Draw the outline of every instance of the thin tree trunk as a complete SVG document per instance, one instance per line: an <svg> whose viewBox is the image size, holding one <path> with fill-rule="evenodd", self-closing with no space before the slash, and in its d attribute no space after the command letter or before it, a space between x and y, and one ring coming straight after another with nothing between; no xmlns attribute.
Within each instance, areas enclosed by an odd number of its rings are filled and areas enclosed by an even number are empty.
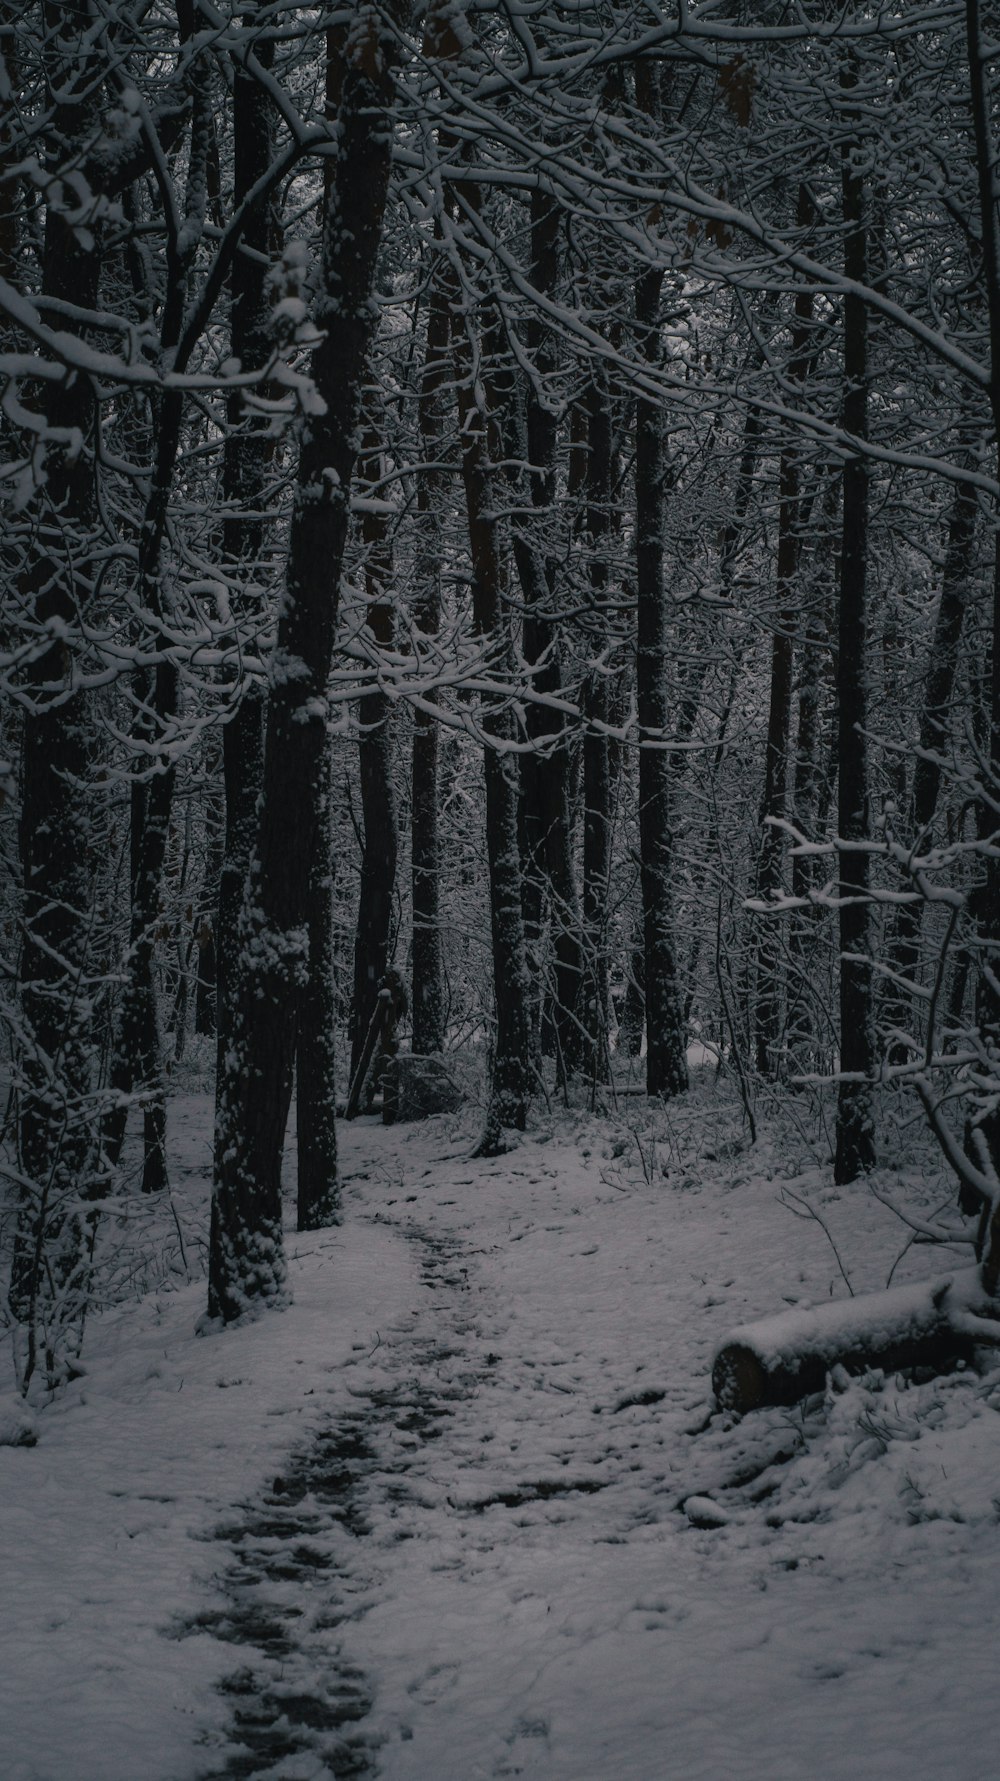
<svg viewBox="0 0 1000 1781"><path fill-rule="evenodd" d="M296 1083L298 1160L297 1193L297 1230L304 1231L325 1228L339 1222L340 1199L337 1166L335 1050L336 1025L333 837L332 816L332 758L328 742L315 848L308 863L308 973L301 991L298 1022Z"/></svg>
<svg viewBox="0 0 1000 1781"><path fill-rule="evenodd" d="M222 730L222 762L225 817L215 927L215 1008L217 1044L216 1101L216 1150L224 1148L239 1108L239 1055L234 1046L240 989L239 925L257 833L257 805L263 778L265 694L258 680L234 688L235 708ZM224 512L221 549L235 593L231 603L235 627L256 617L263 595L261 580L266 521L267 485L275 449L267 423L244 409L241 396L229 397L222 474ZM230 269L230 343L233 356L248 370L266 365L272 347L266 273L278 243L270 206L261 203L247 213L241 246ZM270 100L259 83L233 64L234 203L238 208L265 176L272 160L274 130ZM271 66L274 45L262 37L255 51L265 70Z"/></svg>
<svg viewBox="0 0 1000 1781"><path fill-rule="evenodd" d="M514 720L505 700L484 700L482 716L486 805L486 840L489 871L496 1038L489 1106L478 1155L496 1154L503 1146L503 1128L524 1129L531 1086L530 1030L518 830L518 791L516 757L503 744L515 739ZM505 565L492 487L494 480L488 440L492 418L478 405L476 392L483 389L482 380L474 380L469 318L453 314L453 341L462 455L462 472L468 520L473 581L473 615L477 632L489 646L495 670L511 667L510 643L504 609Z"/></svg>
<svg viewBox="0 0 1000 1781"><path fill-rule="evenodd" d="M756 896L765 902L780 891L783 836L773 823L785 815L794 674L794 637L798 614L795 587L800 541L800 479L797 443L789 440L782 450L779 469L779 504L776 567L776 625L773 633L760 850L757 871ZM780 1072L777 1050L781 1027L782 985L780 975L778 937L773 925L782 918L772 915L764 919L771 926L763 931L758 922L757 983L755 1022L756 1067L762 1076L775 1076ZM788 377L800 386L807 375L809 332L814 306L811 291L797 294ZM802 225L812 212L811 199L800 194L798 222Z"/></svg>
<svg viewBox="0 0 1000 1781"><path fill-rule="evenodd" d="M609 886L611 866L611 775L609 738L604 728L609 716L608 678L598 671L588 677L583 694L583 709L587 724L584 734L583 920L586 943L585 984L580 1013L588 1047L587 1066L592 1082L607 1080L609 1074L608 1015L609 998L606 948ZM612 470L612 430L610 400L605 382L592 382L587 400L588 440L586 483L586 522L590 545L589 582L595 611L599 611L608 589L608 540L611 529Z"/></svg>
<svg viewBox="0 0 1000 1781"><path fill-rule="evenodd" d="M796 827L810 841L818 834L819 754L821 735L821 700L825 680L829 680L830 642L828 621L813 614L800 652L797 726L794 753L793 804ZM815 1047L816 1027L812 982L819 923L815 906L795 911L789 934L789 1003L787 1017L787 1046L793 1071L803 1073L816 1067ZM791 867L791 891L794 898L806 900L815 880L814 857L793 852Z"/></svg>
<svg viewBox="0 0 1000 1781"><path fill-rule="evenodd" d="M215 1036L217 1031L217 1010L216 1006L217 974L216 925L219 884L223 860L224 836L224 811L218 788L221 760L221 747L218 758L213 758L209 771L213 788L208 794L205 813L205 859L198 902L196 907L194 933L197 963L194 1028L196 1035L204 1037Z"/></svg>
<svg viewBox="0 0 1000 1781"><path fill-rule="evenodd" d="M569 760L562 720L538 703L528 702L526 731L538 747L521 758L521 790L524 906L528 955L535 960L535 990L541 990L539 950L546 909L554 938L554 984L552 1028L560 1077L567 1078L582 1062L582 1034L577 1006L584 972L568 784ZM526 438L532 517L528 534L522 521L514 530L514 556L524 600L523 645L535 692L549 694L561 691L562 675L558 633L554 618L558 564L554 549L558 418L544 398L556 367L555 343L546 319L533 309L525 325L536 376L527 383L525 406ZM536 188L531 195L531 282L537 290L553 299L557 296L561 210L551 196Z"/></svg>
<svg viewBox="0 0 1000 1781"><path fill-rule="evenodd" d="M975 490L964 483L957 486L949 522L941 591L928 661L910 805L914 845L920 849L936 815L941 779L940 759L949 743L951 702L958 665L963 624L971 592L972 562L978 507ZM888 999L887 1015L895 1029L909 1032L911 1011L904 984L914 981L918 969L922 899L898 907L890 942L890 955L894 972L904 982L895 984ZM899 1036L890 1042L890 1061L900 1065L910 1054L910 1046Z"/></svg>
<svg viewBox="0 0 1000 1781"><path fill-rule="evenodd" d="M666 632L663 581L663 531L665 516L665 455L660 403L641 394L636 400L636 482L637 702L639 733L639 825L644 937L644 984L647 1038L647 1093L667 1098L687 1089L688 1083L683 1017L677 983L671 884L672 848L666 671ZM663 272L653 266L636 280L635 304L640 350L647 363L657 365L661 355L659 311ZM643 71L651 90L644 108L653 116L658 109L657 72L649 68Z"/></svg>
<svg viewBox="0 0 1000 1781"><path fill-rule="evenodd" d="M377 686L361 695L358 706L358 746L363 835L355 947L350 1080L354 1080L389 957L390 932L398 847L396 810L392 771L391 705L387 696ZM387 647L393 642L394 608L389 592L392 574L392 556L386 514L366 510L361 526L366 552L364 569L368 628L376 645ZM381 456L375 431L369 427L364 445L366 482L378 482L381 472Z"/></svg>
<svg viewBox="0 0 1000 1781"><path fill-rule="evenodd" d="M838 638L838 781L840 997L840 1069L836 1129L835 1181L847 1184L876 1164L871 1084L876 1060L870 947L869 860L864 845L870 832L867 727L867 605L869 465L860 452L845 461L842 480L842 528ZM843 299L845 393L843 411L845 431L862 442L868 437L868 317L864 298L848 290ZM846 276L862 286L866 282L868 253L863 178L856 170L853 145L843 149L842 177ZM845 76L844 85L854 85L853 74Z"/></svg>
<svg viewBox="0 0 1000 1781"><path fill-rule="evenodd" d="M438 784L439 728L431 713L416 708L413 715L411 799L412 939L412 1047L418 1056L441 1052L445 1042L445 1005L440 913L440 860L438 826ZM425 353L418 406L421 445L425 462L417 476L417 504L420 523L418 594L412 618L417 629L426 640L436 637L440 623L441 599L442 511L450 478L432 466L440 459L444 429L445 386L449 377L448 312L445 281L439 263L432 272ZM435 249L440 249L440 222L435 232Z"/></svg>
<svg viewBox="0 0 1000 1781"><path fill-rule="evenodd" d="M141 1085L144 1120L143 1192L159 1191L167 1186L165 1085L154 970L155 940L176 777L175 755L169 745L178 712L179 676L175 663L166 657L152 670L138 673L134 691L138 706L134 736L153 766L146 778L133 769L131 793L132 861L129 945L110 1077L116 1100L104 1131L106 1166L117 1168L124 1139L129 1099L137 1077ZM181 336L189 272L205 218L209 163L216 142L208 60L200 65L194 91L183 235L186 248L169 256L161 344L165 352L175 348ZM139 544L139 604L157 623L165 620L164 553L169 505L181 440L184 400L177 390L165 392L156 415L156 452Z"/></svg>

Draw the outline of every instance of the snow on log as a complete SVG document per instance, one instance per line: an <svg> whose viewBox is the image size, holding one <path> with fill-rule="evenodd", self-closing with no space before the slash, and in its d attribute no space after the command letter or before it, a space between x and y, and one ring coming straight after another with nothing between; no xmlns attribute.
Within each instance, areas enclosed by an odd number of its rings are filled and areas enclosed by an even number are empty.
<svg viewBox="0 0 1000 1781"><path fill-rule="evenodd" d="M712 1386L720 1408L744 1413L765 1405L790 1405L809 1393L824 1390L828 1370L838 1364L852 1371L874 1366L888 1372L913 1365L940 1368L971 1357L976 1340L986 1340L989 1323L977 1330L977 1322L985 1311L996 1319L1000 1308L986 1301L977 1267L942 1278L806 1308L799 1307L736 1329L717 1350L712 1371ZM993 1324L1000 1340L1000 1324Z"/></svg>

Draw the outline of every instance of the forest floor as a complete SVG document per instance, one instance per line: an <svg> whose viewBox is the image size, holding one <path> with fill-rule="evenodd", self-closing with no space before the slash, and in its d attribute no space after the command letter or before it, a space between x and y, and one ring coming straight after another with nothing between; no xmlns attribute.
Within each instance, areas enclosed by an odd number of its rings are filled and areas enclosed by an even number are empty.
<svg viewBox="0 0 1000 1781"><path fill-rule="evenodd" d="M715 1345L746 1318L848 1292L831 1240L855 1291L882 1285L908 1234L865 1185L838 1191L794 1104L763 1111L759 1141L749 1147L731 1091L704 1069L686 1101L655 1111L638 1098L607 1114L544 1110L507 1157L471 1163L474 1115L389 1128L367 1119L341 1128L345 1220L339 1229L289 1240L293 1304L244 1328L195 1334L205 1286L158 1281L154 1250L171 1228L163 1208L148 1209L149 1229L122 1239L118 1303L90 1331L86 1374L35 1412L36 1446L0 1446L0 1774L4 1781L194 1781L195 1777L383 1776L384 1781L467 1781L504 1776L583 1781L965 1781L997 1773L994 1686L1000 1611L1000 1371L917 1382L870 1373L797 1407L736 1418L713 1413L708 1379ZM203 1247L211 1126L208 1096L186 1091L172 1100L174 1200L192 1268ZM873 1185L925 1211L952 1195L912 1131ZM911 1247L895 1279L941 1274L968 1256ZM696 1526L684 1504L712 1497L718 1526Z"/></svg>

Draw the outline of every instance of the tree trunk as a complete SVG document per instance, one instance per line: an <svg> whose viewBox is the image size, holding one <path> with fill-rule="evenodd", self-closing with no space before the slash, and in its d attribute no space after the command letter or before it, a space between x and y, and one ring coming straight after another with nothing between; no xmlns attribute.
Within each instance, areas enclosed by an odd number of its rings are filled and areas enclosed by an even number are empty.
<svg viewBox="0 0 1000 1781"><path fill-rule="evenodd" d="M765 901L780 892L783 837L772 821L785 816L794 675L794 638L797 616L795 585L800 543L800 475L797 443L788 441L782 450L779 469L779 503L776 566L776 620L773 634L760 848L755 896ZM777 1076L781 1070L777 1050L781 1029L782 986L779 963L781 954L774 925L782 918L774 915L764 918L769 927L762 933L758 922L756 1010L754 1023L757 1069L762 1076ZM809 331L814 305L811 291L797 294L788 377L799 386L807 375ZM800 226L809 219L813 207L807 195L800 193L798 219Z"/></svg>
<svg viewBox="0 0 1000 1781"><path fill-rule="evenodd" d="M870 947L869 862L864 846L870 832L867 726L867 606L869 463L860 452L845 461L842 479L842 527L838 637L838 783L840 998L840 1069L836 1129L835 1181L845 1185L876 1164L871 1084L876 1062ZM842 413L846 432L862 442L867 438L868 384L868 317L864 298L848 290L843 300L845 394ZM867 276L867 237L863 180L855 165L856 148L849 144L843 149L842 182L845 229L845 274L862 286ZM855 84L852 72L844 77L845 86Z"/></svg>
<svg viewBox="0 0 1000 1781"><path fill-rule="evenodd" d="M641 394L636 401L635 487L636 491L637 699L639 734L639 826L644 938L644 982L647 1040L647 1093L668 1098L688 1087L684 1026L676 975L671 882L672 848L666 669L666 635L663 581L663 532L665 512L665 455L660 403ZM655 367L661 356L659 311L663 272L655 267L641 274L636 283L635 304L640 350L646 362ZM652 91L645 108L654 116L659 95ZM654 70L645 70L651 88L658 77Z"/></svg>
<svg viewBox="0 0 1000 1781"><path fill-rule="evenodd" d="M518 830L518 792L516 756L504 750L504 743L515 740L514 721L504 699L484 699L482 714L486 808L486 839L490 886L492 952L496 1019L496 1040L487 1118L478 1153L486 1156L502 1150L504 1127L524 1130L531 1084L530 1031ZM492 486L494 481L488 437L493 422L476 397L484 385L473 377L473 347L467 331L472 321L453 312L453 340L462 458L462 472L468 520L473 582L473 614L476 630L489 647L494 672L511 668L510 642L504 610L505 566Z"/></svg>
<svg viewBox="0 0 1000 1781"><path fill-rule="evenodd" d="M361 864L354 963L351 1076L353 1082L388 961L397 856L397 823L392 772L391 706L388 698L377 686L361 695L358 707L360 784L364 835ZM366 510L361 524L366 553L364 574L367 605L367 626L375 645L390 647L394 631L394 607L388 593L392 576L392 555L386 514ZM367 482L378 484L382 462L375 431L369 427L364 447Z"/></svg>
<svg viewBox="0 0 1000 1781"><path fill-rule="evenodd" d="M216 1157L228 1146L234 1123L240 1118L240 1052L235 1043L241 992L240 921L257 834L257 805L263 778L265 694L259 682L252 680L234 689L235 706L221 733L225 819L215 932L217 1064L215 1118ZM240 395L229 397L222 472L223 510L222 551L236 595L231 603L235 628L254 619L263 597L262 574L268 482L275 447L266 423L245 409ZM230 343L233 356L248 370L266 364L271 348L266 274L277 242L270 208L262 204L247 212L241 250L234 258L230 275ZM270 101L258 82L233 64L234 203L239 206L267 173L273 154L273 128ZM274 47L264 38L257 45L257 58L269 68Z"/></svg>
<svg viewBox="0 0 1000 1781"><path fill-rule="evenodd" d="M793 804L796 828L810 841L819 833L818 809L823 688L830 675L830 616L812 616L800 649L797 724L794 751ZM792 1072L805 1073L821 1067L816 1056L816 1018L813 980L820 929L819 914L814 905L796 911L790 926L787 1029L787 1046ZM815 857L794 852L791 864L791 891L794 898L807 899L815 879Z"/></svg>
<svg viewBox="0 0 1000 1781"><path fill-rule="evenodd" d="M86 1305L86 1250L82 1220L70 1207L89 1190L94 1165L89 960L92 918L92 848L86 787L92 729L91 700L73 681L72 639L89 608L102 554L96 483L96 407L91 380L78 376L46 383L36 398L50 432L44 485L34 497L37 517L21 596L35 623L54 638L25 672L19 843L22 879L21 980L22 1048L17 1137L20 1180L9 1290L10 1313L27 1326L20 1381L25 1388L40 1361L52 1384L59 1378L59 1325L74 1324ZM51 5L45 73L58 161L70 164L95 125L100 74L86 40L87 20L74 4ZM69 314L97 305L101 243L87 230L76 231L54 203L46 210L42 273L44 294L69 306L60 324L71 334L81 331Z"/></svg>
<svg viewBox="0 0 1000 1781"><path fill-rule="evenodd" d="M297 1230L304 1231L326 1228L339 1222L339 1188L337 1167L335 1052L335 952L333 895L332 760L328 742L314 850L308 864L308 973L301 991L298 1022L296 1083L298 1160L297 1195Z"/></svg>
<svg viewBox="0 0 1000 1781"><path fill-rule="evenodd" d="M309 868L317 846L325 793L327 698L356 448L356 424L375 316L372 297L391 163L391 39L380 35L374 13L364 13L344 40L331 31L328 41L328 96L337 113L338 149L326 182L321 277L314 318L325 337L313 354L312 375L324 407L303 423L290 533L285 594L279 612L268 709L259 832L240 924L241 951L229 1120L217 1136L209 1268L209 1314L231 1321L284 1288L280 1165L290 1097L299 1000L308 965Z"/></svg>
<svg viewBox="0 0 1000 1781"><path fill-rule="evenodd" d="M221 758L221 747L217 758L213 749L209 772L212 784L206 803L204 844L205 860L195 918L196 979L194 1029L197 1036L214 1037L217 1032L217 1015L216 1002L217 980L216 920L224 844L224 806L218 793Z"/></svg>
<svg viewBox="0 0 1000 1781"><path fill-rule="evenodd" d="M949 742L951 702L958 665L962 631L971 589L972 562L978 506L975 490L961 483L956 490L949 523L940 597L928 662L910 805L913 844L919 851L936 815L941 777L940 759ZM905 985L914 981L919 965L919 943L923 900L899 905L890 942L890 959L898 980L890 992L886 1014L897 1033L890 1038L889 1058L895 1064L905 1063L912 1049L904 1035L911 1027L911 1008Z"/></svg>
<svg viewBox="0 0 1000 1781"><path fill-rule="evenodd" d="M605 726L609 715L608 677L597 671L587 678L582 701L585 720L584 751L583 921L586 944L586 962L580 1018L587 1042L587 1069L593 1083L609 1077L607 935L608 895L611 867L611 779L610 746ZM608 588L608 541L611 528L612 473L612 430L610 400L604 381L590 385L587 406L586 526L590 544L589 583L595 612L599 612Z"/></svg>
<svg viewBox="0 0 1000 1781"><path fill-rule="evenodd" d="M413 710L411 802L412 924L412 1046L414 1054L427 1055L443 1051L446 1034L444 982L440 918L440 861L438 827L438 780L439 728L433 716L423 709ZM421 446L425 461L417 476L417 501L419 521L418 597L414 605L413 623L428 641L438 634L441 604L442 508L447 498L448 475L432 466L440 459L445 425L445 387L449 376L447 296L440 265L432 271L425 355L418 406ZM441 233L438 223L434 245L439 248Z"/></svg>
<svg viewBox="0 0 1000 1781"><path fill-rule="evenodd" d="M217 1103L228 1087L225 1054L232 1028L239 920L256 830L256 809L263 773L264 692L259 683L250 680L236 690L236 706L223 731L223 781L225 816L215 936L216 972L216 1030L220 1040ZM261 574L266 528L267 483L276 450L268 423L245 409L241 395L229 396L223 464L223 553L237 596L231 601L235 625L255 618L263 596ZM271 205L260 204L249 211L230 275L230 341L232 353L244 369L257 369L266 363L272 346L266 273L280 243ZM270 99L259 83L233 63L234 205L240 206L266 174L272 160L274 132ZM262 36L254 51L265 70L273 62L273 44Z"/></svg>
<svg viewBox="0 0 1000 1781"><path fill-rule="evenodd" d="M977 936L976 1022L981 1043L994 1057L1000 1049L1000 858L995 844L998 826L995 801L1000 783L1000 533L999 514L994 502L994 539L990 670L988 684L989 737L988 741L989 783L976 815L980 839L991 843L986 856L984 882L976 898ZM983 273L986 287L990 338L990 396L993 426L994 474L1000 477L1000 231L997 218L996 145L991 121L993 98L989 62L996 54L984 35L979 0L966 0L967 48L979 194ZM1000 1284L1000 1199L994 1201L983 1260L983 1283L989 1294L995 1294ZM979 1122L995 1171L1000 1167L1000 1117L991 1099Z"/></svg>
<svg viewBox="0 0 1000 1781"><path fill-rule="evenodd" d="M131 794L132 860L129 944L110 1077L116 1100L105 1127L104 1148L107 1167L117 1168L124 1139L129 1099L137 1077L140 1083L144 1118L143 1192L159 1191L167 1187L165 1082L154 970L155 942L176 775L175 755L171 747L179 699L179 675L175 663L166 656L152 671L139 670L134 690L138 711L134 731L145 765L133 768ZM204 223L208 162L215 145L210 62L203 58L194 78L188 171L183 223L184 249L170 255L161 336L161 348L168 353L179 345L189 274ZM166 615L163 555L184 411L182 393L169 389L157 404L155 458L139 541L139 608L161 625Z"/></svg>
<svg viewBox="0 0 1000 1781"><path fill-rule="evenodd" d="M528 701L526 731L538 749L521 757L521 801L526 942L539 1000L541 991L540 949L545 913L549 915L554 944L554 989L552 1001L552 1030L560 1078L566 1080L582 1063L582 1037L578 1008L584 965L573 849L568 777L569 761L562 720L542 705ZM562 674L558 630L554 621L558 567L553 535L555 522L557 417L545 398L556 367L555 345L548 321L533 309L526 322L526 337L536 376L527 382L525 402L526 441L532 513L529 531L522 520L514 526L514 556L524 601L523 648L535 692L546 694L562 691ZM557 298L561 210L551 196L536 188L531 195L531 283L544 297Z"/></svg>

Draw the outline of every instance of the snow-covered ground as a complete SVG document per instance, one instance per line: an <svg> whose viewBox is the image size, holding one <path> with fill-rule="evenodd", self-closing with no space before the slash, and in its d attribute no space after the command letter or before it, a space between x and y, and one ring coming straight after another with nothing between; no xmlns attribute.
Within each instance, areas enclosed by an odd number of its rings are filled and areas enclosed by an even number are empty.
<svg viewBox="0 0 1000 1781"><path fill-rule="evenodd" d="M732 1102L707 1070L690 1098L654 1116L635 1098L611 1116L554 1111L502 1160L470 1163L472 1118L385 1129L369 1119L343 1128L344 1226L290 1243L295 1303L247 1328L196 1337L203 1285L136 1295L93 1328L84 1376L38 1413L38 1445L0 1448L0 1774L4 1781L187 1781L207 1775L380 1775L387 1781L467 1781L513 1775L578 1781L970 1781L998 1773L992 1685L1000 1605L1000 1376L968 1372L916 1385L869 1374L798 1407L736 1419L712 1413L708 1377L716 1343L745 1319L847 1291L830 1238L856 1291L882 1285L907 1233L864 1187L838 1192L786 1109L748 1149ZM176 1198L192 1229L204 1212L208 1178L208 1102L191 1094L174 1103ZM879 1188L930 1207L951 1192L930 1167L878 1175ZM912 1280L965 1265L968 1254L912 1247L894 1277Z"/></svg>

